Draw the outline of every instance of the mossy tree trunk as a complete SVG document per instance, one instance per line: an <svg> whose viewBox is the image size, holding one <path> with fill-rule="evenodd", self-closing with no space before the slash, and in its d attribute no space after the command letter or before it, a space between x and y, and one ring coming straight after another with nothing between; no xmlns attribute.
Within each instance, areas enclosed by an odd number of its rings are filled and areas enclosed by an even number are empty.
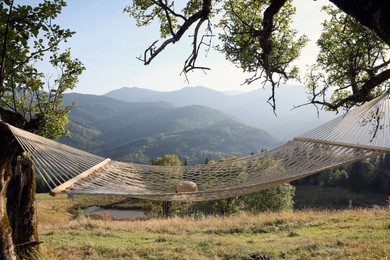
<svg viewBox="0 0 390 260"><path fill-rule="evenodd" d="M32 255L37 249L37 227L35 203L35 174L30 160L26 158L16 161L16 157L20 148L16 140L6 125L0 123L0 259L25 259Z"/></svg>
<svg viewBox="0 0 390 260"><path fill-rule="evenodd" d="M6 164L2 160L0 167L0 259L16 259L16 254L14 245L12 237L12 229L9 220L6 208L6 190L11 176L11 172L10 163Z"/></svg>
<svg viewBox="0 0 390 260"><path fill-rule="evenodd" d="M13 242L16 246L16 252L19 258L24 259L29 258L38 252L38 235L36 211L35 194L36 186L34 169L31 161L27 158L24 158L16 162L14 173L9 183L7 201L7 210L11 226L13 230Z"/></svg>
<svg viewBox="0 0 390 260"><path fill-rule="evenodd" d="M16 153L17 149L16 141L6 126L2 124L0 124L0 189L0 259L16 259L16 254L15 247L13 242L12 233L12 228L8 216L7 209L6 205L7 201L6 197L7 193L7 188L12 176L12 167L11 165L12 159Z"/></svg>

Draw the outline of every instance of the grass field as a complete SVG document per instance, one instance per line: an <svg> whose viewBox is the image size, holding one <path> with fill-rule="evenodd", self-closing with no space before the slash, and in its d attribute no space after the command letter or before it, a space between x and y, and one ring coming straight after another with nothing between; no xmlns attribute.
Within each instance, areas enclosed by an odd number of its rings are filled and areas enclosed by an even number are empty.
<svg viewBox="0 0 390 260"><path fill-rule="evenodd" d="M155 219L130 221L96 220L81 218L73 220L68 208L84 207L97 204L106 205L116 204L118 199L111 197L105 198L82 196L71 200L63 196L52 198L47 195L39 194L37 198L40 238L45 243L41 246L42 258L47 259L314 259L390 259L390 211L386 208L360 209L336 211L323 210L319 211L301 210L290 213L239 214L228 217L186 218Z"/></svg>

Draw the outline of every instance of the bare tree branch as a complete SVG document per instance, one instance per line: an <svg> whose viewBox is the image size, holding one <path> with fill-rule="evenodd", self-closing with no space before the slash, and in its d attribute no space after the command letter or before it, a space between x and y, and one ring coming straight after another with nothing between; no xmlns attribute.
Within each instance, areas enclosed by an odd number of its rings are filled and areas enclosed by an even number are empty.
<svg viewBox="0 0 390 260"><path fill-rule="evenodd" d="M197 33L199 32L199 28L201 24L208 19L211 12L211 0L203 0L202 9L197 12L188 18L186 18L182 15L176 13L167 6L160 1L153 1L165 10L169 11L174 16L182 18L184 22L179 28L176 33L172 33L172 36L166 40L158 47L156 47L157 40L151 45L149 47L144 53L143 59L140 59L144 62L144 66L150 64L153 59L169 45L179 41L181 38L187 31L190 27L198 21L197 28L195 31L194 41L193 43L196 47ZM190 56L189 60L191 60L191 56L195 53L193 51ZM170 17L167 17L169 22ZM194 59L196 60L197 55Z"/></svg>
<svg viewBox="0 0 390 260"><path fill-rule="evenodd" d="M208 46L208 51L211 46L211 43L207 43L204 41L206 37L211 39L213 36L211 31L211 27L210 22L207 27L207 31L206 35L202 35L200 42L198 43L199 30L201 26L206 20L207 19L201 19L198 23L195 29L193 37L193 48L192 52L188 58L186 59L182 73L186 74L190 71L197 69L206 70L210 70L210 68L204 67L200 67L195 65L196 62L198 57L199 51L202 45L204 45Z"/></svg>

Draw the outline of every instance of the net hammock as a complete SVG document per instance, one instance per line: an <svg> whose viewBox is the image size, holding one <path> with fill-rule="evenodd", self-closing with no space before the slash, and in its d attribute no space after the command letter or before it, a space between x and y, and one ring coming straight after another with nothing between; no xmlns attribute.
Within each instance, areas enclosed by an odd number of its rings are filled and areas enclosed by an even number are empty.
<svg viewBox="0 0 390 260"><path fill-rule="evenodd" d="M56 194L64 191L73 194L110 195L118 195L144 199L174 201L201 201L221 199L252 193L332 168L378 155L382 153L390 152L389 103L389 92L385 94L298 137L275 149L248 157L221 163L183 166L155 166L113 161L39 136L15 127L8 125L21 146L30 156L33 162L37 173L52 190L50 194ZM178 192L177 185L183 182L189 182L196 185L196 190L188 192Z"/></svg>

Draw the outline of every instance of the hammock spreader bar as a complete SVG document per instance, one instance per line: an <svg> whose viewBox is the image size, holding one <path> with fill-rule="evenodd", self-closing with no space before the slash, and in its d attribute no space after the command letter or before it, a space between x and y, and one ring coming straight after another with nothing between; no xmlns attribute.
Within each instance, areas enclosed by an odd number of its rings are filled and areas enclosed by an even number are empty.
<svg viewBox="0 0 390 260"><path fill-rule="evenodd" d="M60 193L65 191L66 189L70 188L77 183L83 179L94 173L97 170L104 166L112 160L108 158L107 159L98 164L83 172L69 180L58 186L50 191L50 195L54 196Z"/></svg>

